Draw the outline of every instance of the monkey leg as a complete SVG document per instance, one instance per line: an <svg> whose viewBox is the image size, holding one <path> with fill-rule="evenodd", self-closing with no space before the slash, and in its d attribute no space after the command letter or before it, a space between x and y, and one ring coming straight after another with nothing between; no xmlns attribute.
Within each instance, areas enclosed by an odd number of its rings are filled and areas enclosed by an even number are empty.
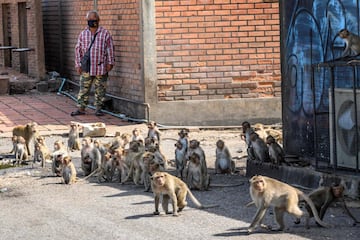
<svg viewBox="0 0 360 240"><path fill-rule="evenodd" d="M159 215L160 213L158 209L159 208L160 194L156 194L155 197L155 211L152 213L155 215Z"/></svg>
<svg viewBox="0 0 360 240"><path fill-rule="evenodd" d="M186 198L187 192L188 190L185 188L180 189L177 193L177 202L178 212L181 212L184 208L185 207L187 206Z"/></svg>
<svg viewBox="0 0 360 240"><path fill-rule="evenodd" d="M176 194L175 193L174 191L169 197L171 198L172 202L173 212L173 216L178 216L178 207L179 203L178 202L178 198Z"/></svg>
<svg viewBox="0 0 360 240"><path fill-rule="evenodd" d="M171 214L174 212L168 211L168 207L169 199L170 199L169 195L165 194L163 196L162 203L162 207L166 214Z"/></svg>
<svg viewBox="0 0 360 240"><path fill-rule="evenodd" d="M284 210L283 208L275 207L274 209L275 213L275 217L277 224L278 222L279 227L278 231L283 231L285 227L283 219L284 215Z"/></svg>
<svg viewBox="0 0 360 240"><path fill-rule="evenodd" d="M261 224L265 215L267 208L268 207L263 206L259 206L259 207L252 222L249 227L247 231L249 232L247 233L250 233L254 231L255 227L259 224Z"/></svg>

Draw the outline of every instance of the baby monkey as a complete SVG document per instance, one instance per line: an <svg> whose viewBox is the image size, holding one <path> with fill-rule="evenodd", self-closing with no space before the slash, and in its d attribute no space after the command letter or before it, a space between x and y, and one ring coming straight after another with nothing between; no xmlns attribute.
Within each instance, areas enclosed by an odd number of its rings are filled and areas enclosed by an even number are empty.
<svg viewBox="0 0 360 240"><path fill-rule="evenodd" d="M342 206L348 215L350 217L354 220L353 225L354 227L359 222L351 213L348 209L345 202L344 197L343 199L344 186L340 184L338 185L333 184L332 186L326 187L321 187L315 190L311 193L310 192L309 197L313 202L317 210L319 216L322 221L325 214L331 203L335 202L335 201L339 200L341 201L343 206ZM305 207L309 214L309 217L313 217L313 215L309 205L305 203ZM299 224L300 222L300 218L296 219L295 224Z"/></svg>

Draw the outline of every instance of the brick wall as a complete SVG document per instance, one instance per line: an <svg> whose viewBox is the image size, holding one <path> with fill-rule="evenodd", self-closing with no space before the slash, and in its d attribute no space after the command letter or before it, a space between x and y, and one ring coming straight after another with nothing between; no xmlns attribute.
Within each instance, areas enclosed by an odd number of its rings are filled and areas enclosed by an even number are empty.
<svg viewBox="0 0 360 240"><path fill-rule="evenodd" d="M158 96L160 101L221 99L232 98L257 98L279 96L281 91L280 82L280 55L279 8L278 3L259 0L156 0L156 19L158 86Z"/></svg>

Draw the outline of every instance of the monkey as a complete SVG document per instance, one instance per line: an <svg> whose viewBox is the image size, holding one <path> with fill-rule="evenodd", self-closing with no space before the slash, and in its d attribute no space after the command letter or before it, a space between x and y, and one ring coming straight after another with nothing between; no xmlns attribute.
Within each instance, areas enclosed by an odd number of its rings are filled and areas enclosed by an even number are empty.
<svg viewBox="0 0 360 240"><path fill-rule="evenodd" d="M45 139L44 137L39 135L35 138L34 151L34 156L33 163L40 162L41 162L41 165L44 169L46 162L46 160L50 160L51 158L51 154L49 148L46 146Z"/></svg>
<svg viewBox="0 0 360 240"><path fill-rule="evenodd" d="M116 149L122 146L123 145L123 141L120 135L120 133L117 133L110 143L106 144L109 146L107 148L110 153L113 154L115 149Z"/></svg>
<svg viewBox="0 0 360 240"><path fill-rule="evenodd" d="M183 179L184 175L184 169L186 165L187 161L186 160L186 149L183 145L183 144L179 139L175 144L175 161L177 176L182 179Z"/></svg>
<svg viewBox="0 0 360 240"><path fill-rule="evenodd" d="M100 152L102 157L108 152L108 150L102 143L99 139L95 139L93 140L94 146L94 147L98 148Z"/></svg>
<svg viewBox="0 0 360 240"><path fill-rule="evenodd" d="M15 154L15 164L19 167L22 162L23 161L27 160L28 157L26 149L26 141L22 136L13 136L13 139L15 140L16 138Z"/></svg>
<svg viewBox="0 0 360 240"><path fill-rule="evenodd" d="M305 215L308 222L309 216L298 207L299 197L305 200L310 206L316 220L321 226L330 227L327 223L323 222L319 217L315 206L311 199L301 191L287 184L272 178L260 175L256 175L249 180L250 184L250 195L257 208L257 211L248 229L248 233L252 233L258 224L263 227L269 228L268 226L262 225L262 221L265 215L266 211L270 206L274 207L276 221L279 225L279 230L284 230L285 226L283 220L283 216L285 211L293 215L298 218L300 218Z"/></svg>
<svg viewBox="0 0 360 240"><path fill-rule="evenodd" d="M167 160L164 154L162 154L157 146L152 146L148 147L147 151L152 152L154 155L154 161L159 164L160 168L163 170L167 169L168 164L167 161Z"/></svg>
<svg viewBox="0 0 360 240"><path fill-rule="evenodd" d="M251 134L255 132L255 131L251 126L251 125L248 121L244 121L243 123L242 121L242 133L240 136L245 142L247 146L247 150L248 160L255 160L255 157L254 150L251 143L250 136Z"/></svg>
<svg viewBox="0 0 360 240"><path fill-rule="evenodd" d="M126 164L124 155L124 151L120 146L118 149L114 150L114 152L112 155L112 162L114 169L114 171L118 171L119 178L118 179L119 182L123 183L125 182L128 175L129 169L128 165Z"/></svg>
<svg viewBox="0 0 360 240"><path fill-rule="evenodd" d="M323 218L327 210L331 203L336 201L339 200L342 202L343 208L346 212L348 216L352 218L354 227L359 222L351 213L348 209L345 202L344 197L343 199L344 186L340 184L336 186L334 183L334 185L326 187L321 187L315 190L308 195L314 204L320 219L323 220ZM309 205L305 203L305 207L308 213L310 218L314 216ZM296 225L300 223L300 219L299 218L295 221Z"/></svg>
<svg viewBox="0 0 360 240"><path fill-rule="evenodd" d="M186 196L188 193L191 199L197 207L201 209L215 207L219 205L202 205L195 197L185 183L180 179L165 172L159 172L154 173L151 177L151 188L154 194L155 200L155 210L153 213L155 216L160 214L159 210L160 196L163 195L162 203L162 207L166 214L173 214L173 216L178 216L178 213L182 211L187 205ZM170 198L172 201L172 212L168 210L168 204Z"/></svg>
<svg viewBox="0 0 360 240"><path fill-rule="evenodd" d="M151 188L151 181L150 177L153 173L161 170L160 165L155 161L155 157L154 153L150 152L145 152L142 156L142 161L143 163L141 164L142 170L142 177L144 185L145 191L145 192L149 192Z"/></svg>
<svg viewBox="0 0 360 240"><path fill-rule="evenodd" d="M105 152L101 157L100 174L99 172L98 179L99 184L103 178L106 182L110 182L112 181L115 169L115 164L113 163L113 159L112 155L108 152ZM105 175L105 179L104 177Z"/></svg>
<svg viewBox="0 0 360 240"><path fill-rule="evenodd" d="M268 146L269 152L269 156L272 164L278 167L284 163L285 163L285 154L283 148L278 144L273 136L269 135L268 135L266 139L266 143Z"/></svg>
<svg viewBox="0 0 360 240"><path fill-rule="evenodd" d="M223 140L218 140L216 143L216 154L215 169L215 173L228 173L233 174L235 170L235 162L233 161L229 150L225 144Z"/></svg>
<svg viewBox="0 0 360 240"><path fill-rule="evenodd" d="M71 123L70 126L70 130L68 136L68 150L72 151L76 150L80 150L80 143L79 132L79 128L80 126L76 123Z"/></svg>
<svg viewBox="0 0 360 240"><path fill-rule="evenodd" d="M83 171L85 176L87 176L99 168L101 164L101 153L99 149L94 146L93 141L90 137L86 137L82 139L81 159L81 167Z"/></svg>
<svg viewBox="0 0 360 240"><path fill-rule="evenodd" d="M37 133L37 128L38 124L36 122L32 122L25 125L20 125L13 128L13 136L20 136L24 138L25 140L25 144L27 152L27 155L30 156L31 154L30 150L29 145L30 142Z"/></svg>
<svg viewBox="0 0 360 240"><path fill-rule="evenodd" d="M71 184L76 182L76 170L74 165L72 161L70 156L65 156L62 160L62 174L63 180L65 184Z"/></svg>
<svg viewBox="0 0 360 240"><path fill-rule="evenodd" d="M52 165L52 171L55 175L60 177L62 172L62 162L64 157L69 156L68 152L62 140L56 140L54 143L54 150L52 154L52 160L53 158Z"/></svg>
<svg viewBox="0 0 360 240"><path fill-rule="evenodd" d="M160 145L160 137L161 133L158 128L156 122L153 121L149 121L147 125L148 129L148 133L147 137L149 137L149 138L154 140L155 144Z"/></svg>
<svg viewBox="0 0 360 240"><path fill-rule="evenodd" d="M136 128L134 130L133 128L132 135L132 141L141 141L143 143L145 142L144 138L141 134L141 133L140 129Z"/></svg>
<svg viewBox="0 0 360 240"><path fill-rule="evenodd" d="M351 32L346 29L343 29L338 32L339 37L345 40L346 45L345 49L342 54L342 58L356 56L360 54L360 37L357 35Z"/></svg>
<svg viewBox="0 0 360 240"><path fill-rule="evenodd" d="M157 146L154 139L149 137L146 137L144 141L145 141L144 143L144 147L145 151L147 151L152 147L157 147Z"/></svg>
<svg viewBox="0 0 360 240"><path fill-rule="evenodd" d="M203 169L201 166L201 162L199 154L195 152L193 152L189 157L189 161L187 171L187 184L190 189L204 190L208 190L210 183L210 177L208 173L203 171Z"/></svg>
<svg viewBox="0 0 360 240"><path fill-rule="evenodd" d="M125 164L126 162L128 169L129 167L129 172L125 180L123 181L125 182L130 179L131 177L136 185L143 183L143 179L141 179L142 174L142 170L141 165L142 159L141 159L144 152L142 148L141 147L141 143L137 141L131 141L130 144L129 150L126 155L125 160Z"/></svg>
<svg viewBox="0 0 360 240"><path fill-rule="evenodd" d="M121 147L125 150L129 149L129 146L132 139L132 135L128 134L129 133L125 133L121 135L122 142Z"/></svg>
<svg viewBox="0 0 360 240"><path fill-rule="evenodd" d="M250 138L251 144L255 158L255 160L261 162L261 163L266 162L270 162L269 151L269 150L265 142L261 139L257 133L254 132L250 134Z"/></svg>
<svg viewBox="0 0 360 240"><path fill-rule="evenodd" d="M191 156L193 152L195 152L199 155L201 167L201 170L205 177L206 175L207 177L207 166L205 154L204 150L201 148L200 143L199 141L195 140L191 140L189 143L189 149L187 154L187 158L188 160L190 155Z"/></svg>

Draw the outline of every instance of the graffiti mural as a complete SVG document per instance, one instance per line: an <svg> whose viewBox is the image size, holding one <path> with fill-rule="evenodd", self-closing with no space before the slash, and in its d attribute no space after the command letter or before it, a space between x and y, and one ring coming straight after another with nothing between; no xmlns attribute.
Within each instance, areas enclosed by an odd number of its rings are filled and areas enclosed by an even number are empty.
<svg viewBox="0 0 360 240"><path fill-rule="evenodd" d="M352 81L354 74L351 67L336 67L332 68L316 67L318 63L336 62L342 55L346 42L338 36L338 32L343 29L347 29L358 36L360 32L359 20L360 21L359 0L287 0L280 3L281 12L282 70L282 93L284 140L284 148L288 154L306 158L319 158L325 162L330 162L329 117L329 96L330 80L334 78L334 87L341 88L353 88L354 84L358 87L358 81Z"/></svg>

